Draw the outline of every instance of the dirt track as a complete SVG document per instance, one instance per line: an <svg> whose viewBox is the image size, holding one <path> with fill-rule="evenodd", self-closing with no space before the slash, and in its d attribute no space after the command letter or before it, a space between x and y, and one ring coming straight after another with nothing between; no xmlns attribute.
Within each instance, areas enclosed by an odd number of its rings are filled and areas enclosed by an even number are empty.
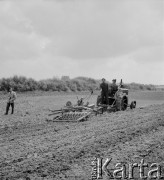
<svg viewBox="0 0 164 180"><path fill-rule="evenodd" d="M94 157L100 157L104 158L111 157L112 161L110 166L112 170L116 162L123 162L127 163L132 162L140 162L143 157L147 163L158 162L163 166L162 172L164 176L164 105L154 105L146 107L142 109L138 108L134 110L129 110L122 112L118 112L109 114L105 114L92 118L88 121L77 123L60 123L46 122L45 119L47 111L39 103L37 106L37 98L35 104L24 98L24 103L18 107L22 110L16 112L15 116L2 116L2 119L0 123L0 180L33 179L39 180L40 179L52 179L56 180L61 179L76 180L86 180L91 178L91 162ZM27 111L23 111L25 106ZM2 108L0 113L3 113ZM41 112L38 110L43 109Z"/></svg>

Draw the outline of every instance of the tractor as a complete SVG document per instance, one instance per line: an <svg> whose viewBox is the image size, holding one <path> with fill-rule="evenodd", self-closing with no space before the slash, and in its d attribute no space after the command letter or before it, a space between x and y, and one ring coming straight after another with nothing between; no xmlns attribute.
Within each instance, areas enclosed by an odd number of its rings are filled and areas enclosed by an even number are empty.
<svg viewBox="0 0 164 180"><path fill-rule="evenodd" d="M127 109L129 106L131 110L132 109L136 107L136 101L132 101L129 105L129 100L128 96L129 90L123 87L122 83L121 84L115 91L116 92L111 92L111 90L109 90L108 96L108 100L109 104L106 103L105 100L102 101L101 95L98 95L97 100L97 106L101 106L109 110L114 111L123 111ZM122 82L122 80L120 81Z"/></svg>

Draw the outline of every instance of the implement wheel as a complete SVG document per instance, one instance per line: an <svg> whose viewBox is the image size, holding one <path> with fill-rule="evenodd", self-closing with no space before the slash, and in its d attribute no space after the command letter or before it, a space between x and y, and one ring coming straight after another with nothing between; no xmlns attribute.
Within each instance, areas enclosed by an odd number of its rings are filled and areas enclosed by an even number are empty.
<svg viewBox="0 0 164 180"><path fill-rule="evenodd" d="M71 106L72 106L71 100L70 102L69 100L66 104L66 106L70 107Z"/></svg>

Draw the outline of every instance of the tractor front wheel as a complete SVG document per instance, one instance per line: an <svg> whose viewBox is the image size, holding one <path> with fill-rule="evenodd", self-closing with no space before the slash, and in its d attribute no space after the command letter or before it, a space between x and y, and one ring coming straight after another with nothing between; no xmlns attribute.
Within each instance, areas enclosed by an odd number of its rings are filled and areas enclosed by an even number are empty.
<svg viewBox="0 0 164 180"><path fill-rule="evenodd" d="M136 101L132 101L130 105L130 109L136 108Z"/></svg>

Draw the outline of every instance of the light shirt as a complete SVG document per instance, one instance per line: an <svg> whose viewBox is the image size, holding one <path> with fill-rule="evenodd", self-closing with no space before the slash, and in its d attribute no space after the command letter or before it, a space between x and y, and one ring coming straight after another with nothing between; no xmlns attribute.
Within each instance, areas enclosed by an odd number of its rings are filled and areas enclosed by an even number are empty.
<svg viewBox="0 0 164 180"><path fill-rule="evenodd" d="M16 93L14 91L10 91L12 92L9 92L8 99L8 103L14 103L14 102L16 98Z"/></svg>

